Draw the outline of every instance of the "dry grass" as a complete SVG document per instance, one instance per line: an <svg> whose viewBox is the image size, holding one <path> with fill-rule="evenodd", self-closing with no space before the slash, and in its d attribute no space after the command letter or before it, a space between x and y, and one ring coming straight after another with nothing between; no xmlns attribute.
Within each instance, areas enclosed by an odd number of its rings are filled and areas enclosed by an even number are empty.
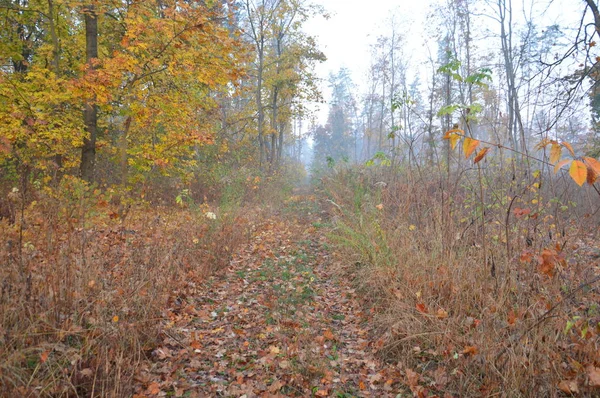
<svg viewBox="0 0 600 398"><path fill-rule="evenodd" d="M228 264L230 253L244 240L250 220L243 217L241 208L225 214L207 206L196 208L176 206L162 208L143 204L124 205L117 195L90 189L67 177L60 188L11 198L12 203L18 210L24 202L23 216L18 212L14 225L5 219L0 220L0 360L0 396L130 396L131 382L137 366L152 349L159 335L163 309L169 300L174 300L203 281L203 276ZM207 210L216 213L216 220L206 217Z"/></svg>
<svg viewBox="0 0 600 398"><path fill-rule="evenodd" d="M335 221L333 237L342 253L342 272L351 272L376 315L376 327L382 358L401 364L419 374L419 385L413 385L414 394L445 393L461 396L561 396L560 382L574 382L581 394L590 396L599 391L589 386L589 367L600 367L600 316L598 284L584 285L599 275L599 261L592 254L598 247L598 215L588 216L599 202L567 182L536 177L521 186L514 180L495 175L484 176L485 231L481 221L481 200L477 175L462 175L458 180L442 175L420 180L410 174L387 176L367 170L346 170L324 180L330 211ZM522 215L520 209L530 209L530 215ZM543 252L548 260L541 265ZM484 261L484 245L488 260Z"/></svg>

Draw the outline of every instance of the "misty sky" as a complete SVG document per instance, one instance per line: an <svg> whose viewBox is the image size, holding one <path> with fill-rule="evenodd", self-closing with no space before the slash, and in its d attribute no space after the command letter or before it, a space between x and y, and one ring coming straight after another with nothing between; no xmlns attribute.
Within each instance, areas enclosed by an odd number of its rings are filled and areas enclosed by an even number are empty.
<svg viewBox="0 0 600 398"><path fill-rule="evenodd" d="M409 80L421 71L430 52L435 54L438 45L432 37L435 33L435 27L427 19L427 15L432 13L434 6L441 0L313 0L314 3L322 5L331 16L328 20L321 17L312 19L306 24L305 31L311 35L316 37L320 48L328 57L327 61L317 66L316 73L322 80L321 87L326 100L328 97L327 76L341 67L346 67L351 70L354 83L357 84L357 100L363 91L366 74L370 64L370 45L375 43L378 36L388 33L392 18L396 21L399 31L404 35L406 44L405 53L410 60ZM515 10L520 9L522 13L524 3L529 14L535 7L536 22L542 25L548 25L556 23L567 25L569 20L574 27L578 24L584 5L584 1L570 0L546 0L542 1L530 0L516 0L512 2ZM484 1L478 4L480 13L493 13L493 2L486 6ZM318 117L318 122L325 123L327 116L327 105L322 105ZM486 41L491 48L478 48L483 52L488 52L499 44L496 37ZM490 18L484 26L475 26L482 31L489 30L488 26L495 26ZM489 32L489 37L493 36L494 32ZM421 81L427 79L426 75Z"/></svg>
<svg viewBox="0 0 600 398"><path fill-rule="evenodd" d="M327 20L321 17L315 18L307 23L305 30L310 34L317 37L320 48L328 58L326 62L318 65L316 72L320 78L326 79L330 72L335 72L343 66L351 70L353 80L361 90L361 83L365 78L370 62L370 53L369 46L375 43L377 36L385 33L393 15L402 23L401 30L406 30L415 46L422 45L423 31L423 25L432 0L413 1L409 0L314 0L314 2L323 6L331 17ZM327 115L327 108L323 106L319 115L320 122L324 123ZM327 98L327 83L323 81L322 90Z"/></svg>

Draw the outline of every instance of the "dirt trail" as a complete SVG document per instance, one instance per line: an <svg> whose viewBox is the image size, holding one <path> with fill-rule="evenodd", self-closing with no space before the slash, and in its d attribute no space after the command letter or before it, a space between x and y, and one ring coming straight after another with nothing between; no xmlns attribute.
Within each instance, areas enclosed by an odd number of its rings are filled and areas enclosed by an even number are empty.
<svg viewBox="0 0 600 398"><path fill-rule="evenodd" d="M398 369L382 364L374 358L375 347L368 337L367 318L361 311L361 305L354 291L347 281L336 279L330 269L330 253L316 199L305 192L299 192L288 200L281 211L258 226L250 242L235 255L228 269L211 277L199 286L191 283L193 293L177 298L165 315L171 320L166 324L162 345L152 351L152 360L137 377L137 396L211 397L215 396L248 397L319 396L351 397L356 396L394 396L405 391L400 383L402 377Z"/></svg>

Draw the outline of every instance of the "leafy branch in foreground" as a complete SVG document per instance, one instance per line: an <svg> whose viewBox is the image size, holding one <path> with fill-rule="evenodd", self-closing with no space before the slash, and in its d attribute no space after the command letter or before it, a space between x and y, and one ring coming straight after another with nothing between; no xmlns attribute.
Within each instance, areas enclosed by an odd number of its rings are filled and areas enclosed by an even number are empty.
<svg viewBox="0 0 600 398"><path fill-rule="evenodd" d="M476 139L466 136L464 131L458 128L453 128L444 134L443 139L449 140L451 148L455 149L459 141L463 138L463 152L466 158L470 157L482 143L490 145L481 149L477 154L474 159L475 164L481 161L489 151L491 147L495 147L509 150L548 165L553 165L555 175L563 167L570 164L569 170L569 174L574 181L581 187L586 182L598 191L594 184L600 176L600 161L594 158L586 156L577 157L572 146L567 142L559 142L555 140L545 139L540 142L535 148L539 150L543 149L550 145L551 147L550 151L549 162L543 160L502 145ZM563 148L567 148L572 158L561 159Z"/></svg>

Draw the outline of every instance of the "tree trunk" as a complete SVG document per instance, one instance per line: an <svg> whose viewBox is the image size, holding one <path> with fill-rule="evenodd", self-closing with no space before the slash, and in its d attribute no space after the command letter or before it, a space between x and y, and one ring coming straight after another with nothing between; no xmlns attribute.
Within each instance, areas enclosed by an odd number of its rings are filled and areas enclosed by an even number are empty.
<svg viewBox="0 0 600 398"><path fill-rule="evenodd" d="M94 175L96 152L97 124L97 105L92 101L85 105L84 114L84 120L86 133L83 144L80 168L80 173L82 178L89 182L93 180ZM93 5L88 5L84 7L85 28L86 34L86 60L89 68L93 68L94 59L98 59L98 32L97 17Z"/></svg>

